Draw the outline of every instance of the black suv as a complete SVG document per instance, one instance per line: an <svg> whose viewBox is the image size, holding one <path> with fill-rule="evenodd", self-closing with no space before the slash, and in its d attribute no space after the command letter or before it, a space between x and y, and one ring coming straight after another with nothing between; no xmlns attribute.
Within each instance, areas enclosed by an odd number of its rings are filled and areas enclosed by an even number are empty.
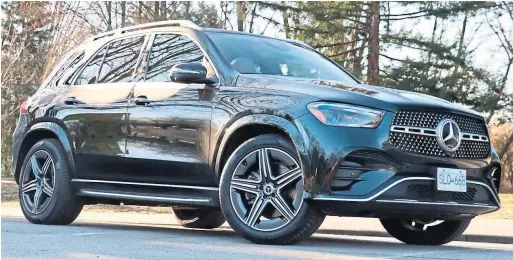
<svg viewBox="0 0 513 260"><path fill-rule="evenodd" d="M14 175L18 183L21 207L26 218L32 223L53 224L68 224L74 221L84 204L170 205L181 224L187 228L217 228L226 220L236 232L257 243L292 244L308 237L318 229L326 215L379 218L387 231L401 241L414 244L443 244L451 241L465 230L474 216L499 210L498 192L501 170L499 158L490 143L487 127L481 114L426 95L365 85L333 61L301 42L215 29L205 29L187 21L166 21L120 29L95 36L71 52L56 66L36 94L21 105L21 114L14 135Z"/></svg>

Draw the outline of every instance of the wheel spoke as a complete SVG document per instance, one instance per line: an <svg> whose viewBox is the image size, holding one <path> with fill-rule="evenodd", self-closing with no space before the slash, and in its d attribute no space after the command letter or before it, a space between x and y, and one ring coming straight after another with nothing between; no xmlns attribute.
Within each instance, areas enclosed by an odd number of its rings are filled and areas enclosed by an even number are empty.
<svg viewBox="0 0 513 260"><path fill-rule="evenodd" d="M44 163L42 168L41 170L41 174L42 176L46 176L48 172L48 170L52 164L52 160L50 156L48 156Z"/></svg>
<svg viewBox="0 0 513 260"><path fill-rule="evenodd" d="M258 196L251 208L245 220L245 222L249 227L253 227L259 219L262 213L262 212L267 204L267 201Z"/></svg>
<svg viewBox="0 0 513 260"><path fill-rule="evenodd" d="M22 189L22 193L26 193L32 191L36 189L36 184L37 180L35 179L23 185Z"/></svg>
<svg viewBox="0 0 513 260"><path fill-rule="evenodd" d="M292 220L294 217L294 213L290 207L283 199L280 195L277 196L272 198L272 203L277 210L282 214L284 218L288 221Z"/></svg>
<svg viewBox="0 0 513 260"><path fill-rule="evenodd" d="M43 189L41 188L36 188L36 193L35 191L33 206L33 210L32 210L34 214L36 214L38 209L41 202L42 192L43 194Z"/></svg>
<svg viewBox="0 0 513 260"><path fill-rule="evenodd" d="M45 181L44 182L43 186L42 191L50 197L53 195L53 187L49 186L51 185Z"/></svg>
<svg viewBox="0 0 513 260"><path fill-rule="evenodd" d="M258 154L259 168L259 172L260 174L264 179L271 176L271 168L268 150L269 149L263 148L259 150Z"/></svg>
<svg viewBox="0 0 513 260"><path fill-rule="evenodd" d="M38 162L37 161L36 157L34 155L30 158L31 168L32 166L32 171L36 179L39 179L41 174L41 170Z"/></svg>
<svg viewBox="0 0 513 260"><path fill-rule="evenodd" d="M276 181L277 187L280 188L285 186L302 176L302 173L301 168L296 168L294 169L284 173L277 177L275 181Z"/></svg>
<svg viewBox="0 0 513 260"><path fill-rule="evenodd" d="M246 179L232 179L231 184L231 188L234 189L238 190L252 193L257 194L259 194L258 185L255 181L250 180Z"/></svg>

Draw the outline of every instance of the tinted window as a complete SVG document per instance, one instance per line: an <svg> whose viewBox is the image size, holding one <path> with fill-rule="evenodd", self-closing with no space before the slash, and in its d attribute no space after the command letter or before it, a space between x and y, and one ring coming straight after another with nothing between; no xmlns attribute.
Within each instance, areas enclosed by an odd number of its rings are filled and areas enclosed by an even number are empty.
<svg viewBox="0 0 513 260"><path fill-rule="evenodd" d="M298 46L289 42L281 40L264 37L230 33L207 32L208 35L222 54L226 61L230 63L233 68L239 72L245 74L261 74L287 76L320 79L332 80L355 83L356 81L346 72L329 60L316 52L307 48Z"/></svg>
<svg viewBox="0 0 513 260"><path fill-rule="evenodd" d="M155 82L165 82L170 81L170 77L168 71L175 65L179 63L202 62L209 72L209 75L213 75L213 73L210 65L203 55L203 53L197 44L188 37L180 35L171 35L156 35L151 49L146 76L146 81Z"/></svg>
<svg viewBox="0 0 513 260"><path fill-rule="evenodd" d="M134 72L136 64L144 40L144 36L130 38L112 42L105 57L101 70L98 83L124 82L128 82L132 81L133 72Z"/></svg>
<svg viewBox="0 0 513 260"><path fill-rule="evenodd" d="M108 46L105 46L95 55L93 59L89 62L81 73L77 78L75 82L75 86L76 85L95 84L96 82L101 63L103 59L105 51L107 47Z"/></svg>
<svg viewBox="0 0 513 260"><path fill-rule="evenodd" d="M70 77L71 73L76 69L79 63L84 57L85 56L83 51L79 52L76 52L70 55L55 72L52 77L45 86L46 87L50 86L63 85L67 85L67 84L66 80Z"/></svg>

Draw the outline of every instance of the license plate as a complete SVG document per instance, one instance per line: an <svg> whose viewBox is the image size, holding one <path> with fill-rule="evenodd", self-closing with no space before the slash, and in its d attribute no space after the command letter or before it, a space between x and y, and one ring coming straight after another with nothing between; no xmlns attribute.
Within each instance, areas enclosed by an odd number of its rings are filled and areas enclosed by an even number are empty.
<svg viewBox="0 0 513 260"><path fill-rule="evenodd" d="M455 169L447 168L437 168L437 189L441 191L463 192L467 192L466 174L466 170Z"/></svg>

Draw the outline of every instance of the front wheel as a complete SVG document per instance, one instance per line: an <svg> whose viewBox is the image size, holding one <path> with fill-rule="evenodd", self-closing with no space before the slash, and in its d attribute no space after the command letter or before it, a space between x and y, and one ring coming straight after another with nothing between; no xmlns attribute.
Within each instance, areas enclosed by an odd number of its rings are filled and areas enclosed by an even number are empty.
<svg viewBox="0 0 513 260"><path fill-rule="evenodd" d="M287 138L274 134L258 136L247 141L234 151L227 161L221 177L220 194L221 207L230 226L238 233L250 241L266 244L293 244L307 238L315 232L323 222L325 216L303 201L303 179L301 166L294 146Z"/></svg>
<svg viewBox="0 0 513 260"><path fill-rule="evenodd" d="M464 232L472 220L470 219L439 221L429 220L431 221L419 220L389 219L380 219L381 223L388 233L397 239L407 244L426 245L442 245L451 242Z"/></svg>

